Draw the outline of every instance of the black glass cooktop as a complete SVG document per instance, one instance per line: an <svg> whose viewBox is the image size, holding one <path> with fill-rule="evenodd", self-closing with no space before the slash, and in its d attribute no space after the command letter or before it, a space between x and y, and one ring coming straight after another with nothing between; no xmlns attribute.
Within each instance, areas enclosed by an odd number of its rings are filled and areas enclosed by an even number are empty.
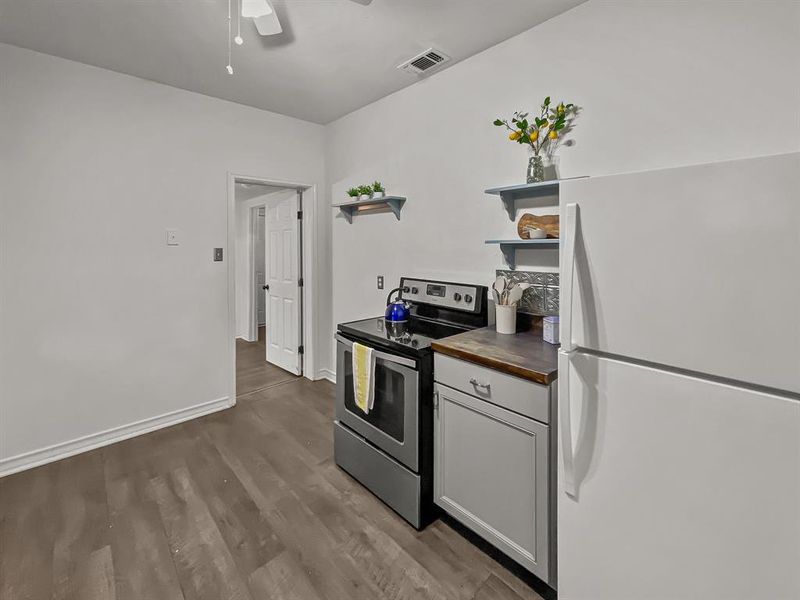
<svg viewBox="0 0 800 600"><path fill-rule="evenodd" d="M400 350L420 353L429 350L433 341L461 333L469 329L412 316L406 323L397 323L386 321L384 317L378 317L343 323L338 326L339 331L351 338L376 342L382 345L396 348Z"/></svg>

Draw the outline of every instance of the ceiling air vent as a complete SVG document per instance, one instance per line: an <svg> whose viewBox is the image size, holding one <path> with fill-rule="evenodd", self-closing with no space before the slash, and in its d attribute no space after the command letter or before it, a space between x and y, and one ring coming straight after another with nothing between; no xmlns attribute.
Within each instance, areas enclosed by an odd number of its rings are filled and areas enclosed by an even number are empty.
<svg viewBox="0 0 800 600"><path fill-rule="evenodd" d="M450 60L450 57L439 51L431 48L401 64L397 68L413 74L423 74Z"/></svg>

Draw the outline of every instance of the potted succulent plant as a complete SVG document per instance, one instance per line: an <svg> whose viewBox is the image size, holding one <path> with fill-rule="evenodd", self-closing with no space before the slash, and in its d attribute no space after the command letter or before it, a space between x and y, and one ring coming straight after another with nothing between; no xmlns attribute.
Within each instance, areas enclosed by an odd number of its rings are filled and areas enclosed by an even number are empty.
<svg viewBox="0 0 800 600"><path fill-rule="evenodd" d="M371 185L372 191L372 198L381 198L385 197L385 188L380 181L376 181Z"/></svg>
<svg viewBox="0 0 800 600"><path fill-rule="evenodd" d="M367 185L362 185L357 188L359 194L358 198L362 201L371 199L372 190L371 186Z"/></svg>
<svg viewBox="0 0 800 600"><path fill-rule="evenodd" d="M561 137L572 130L574 117L578 109L574 104L561 102L554 108L551 104L551 99L548 95L544 100L540 108L540 116L532 116L530 123L527 112L516 111L510 121L498 118L492 123L496 126L505 126L511 133L507 136L511 141L529 146L534 153L529 159L527 175L527 183L532 183L544 181L545 177L544 157L548 157L552 161L556 149Z"/></svg>
<svg viewBox="0 0 800 600"><path fill-rule="evenodd" d="M354 200L354 201L358 199L359 193L359 189L356 187L352 187L347 190L347 192L348 196Z"/></svg>

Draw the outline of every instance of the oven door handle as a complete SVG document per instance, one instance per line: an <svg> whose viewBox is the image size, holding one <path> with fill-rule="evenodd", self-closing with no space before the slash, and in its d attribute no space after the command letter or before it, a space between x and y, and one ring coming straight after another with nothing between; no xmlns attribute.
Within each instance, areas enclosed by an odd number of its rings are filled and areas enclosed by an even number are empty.
<svg viewBox="0 0 800 600"><path fill-rule="evenodd" d="M412 360L377 350L373 348L373 355L377 358L381 359L385 361L401 365L416 370L416 362ZM351 349L354 343L350 340L337 333L335 336L336 340L347 347Z"/></svg>

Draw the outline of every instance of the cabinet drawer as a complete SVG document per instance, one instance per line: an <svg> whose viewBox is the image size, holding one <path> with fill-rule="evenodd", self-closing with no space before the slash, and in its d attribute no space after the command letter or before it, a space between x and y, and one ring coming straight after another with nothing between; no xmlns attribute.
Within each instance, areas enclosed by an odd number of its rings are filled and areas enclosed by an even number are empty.
<svg viewBox="0 0 800 600"><path fill-rule="evenodd" d="M472 363L436 353L435 358L434 376L437 382L542 422L549 423L550 413L550 387L535 383Z"/></svg>

